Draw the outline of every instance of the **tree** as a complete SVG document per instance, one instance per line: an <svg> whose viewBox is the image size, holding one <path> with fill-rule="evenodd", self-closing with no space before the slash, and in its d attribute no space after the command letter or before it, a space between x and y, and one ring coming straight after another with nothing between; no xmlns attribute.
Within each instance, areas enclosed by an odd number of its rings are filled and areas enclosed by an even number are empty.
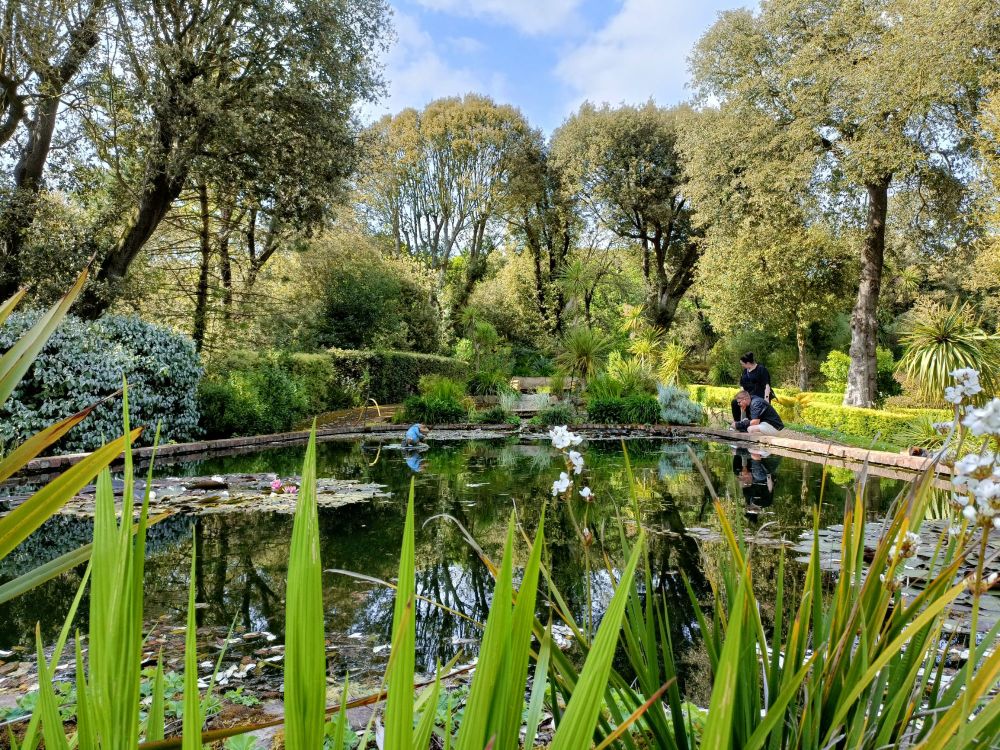
<svg viewBox="0 0 1000 750"><path fill-rule="evenodd" d="M522 243L532 262L535 305L540 316L546 321L549 332L559 335L564 329L563 310L565 301L563 280L566 270L567 259L582 228L582 223L564 183L564 178L551 156L551 147L538 135L524 143L522 148L514 153L505 213L511 235Z"/></svg>
<svg viewBox="0 0 1000 750"><path fill-rule="evenodd" d="M553 134L552 157L564 177L575 202L586 215L588 221L619 237L638 244L650 296L649 311L656 325L669 329L681 299L693 283L699 247L692 225L692 208L684 191L683 165L678 146L679 111L658 108L652 102L640 107L596 107L587 103Z"/></svg>
<svg viewBox="0 0 1000 750"><path fill-rule="evenodd" d="M811 324L826 319L844 309L857 275L849 243L822 224L800 226L758 227L752 232L723 231L720 227L709 233L703 257L699 265L698 286L701 294L711 302L708 312L713 328L725 334L748 328L779 334L795 332L798 355L798 385L803 391L808 389L807 335Z"/></svg>
<svg viewBox="0 0 1000 750"><path fill-rule="evenodd" d="M7 299L24 283L21 274L22 254L26 232L37 216L47 162L52 148L61 106L97 43L107 4L106 0L20 0L6 4L0 19L0 147L5 146L12 168L6 194L0 203L0 298ZM23 131L19 140L13 140L19 131Z"/></svg>
<svg viewBox="0 0 1000 750"><path fill-rule="evenodd" d="M83 312L92 317L101 313L117 294L131 264L152 237L196 170L236 183L241 203L264 215L272 232L294 221L311 225L328 209L330 197L343 189L357 159L354 107L358 102L372 99L382 86L373 60L385 33L387 10L383 0L296 0L284 4L266 0L209 0L201 4L134 2L122 2L116 40L123 53L107 62L106 84L97 91L86 127L104 166L116 179L122 202L120 239L99 258L98 283L89 289Z"/></svg>
<svg viewBox="0 0 1000 750"><path fill-rule="evenodd" d="M536 137L517 108L497 104L488 97L470 93L463 97L436 99L419 112L411 108L379 120L369 132L371 158L360 182L360 202L372 230L391 238L395 252L413 254L439 273L439 287L443 288L451 259L459 253L465 254L464 278L456 294L455 306L461 308L485 272L488 254L497 243L495 235L501 229L502 205L512 174L513 156L525 141Z"/></svg>
<svg viewBox="0 0 1000 750"><path fill-rule="evenodd" d="M996 5L989 0L975 0L965 4L929 3L924 0L873 0L864 3L845 0L768 0L756 15L746 10L725 12L697 45L692 64L696 86L702 96L718 99L724 130L741 132L741 148L727 170L732 195L754 182L766 181L796 191L811 183L829 192L833 205L863 208L860 279L852 317L851 368L844 404L871 407L877 398L877 306L882 279L888 206L893 189L918 183L925 177L960 172L967 131L983 88L982 79L997 46Z"/></svg>

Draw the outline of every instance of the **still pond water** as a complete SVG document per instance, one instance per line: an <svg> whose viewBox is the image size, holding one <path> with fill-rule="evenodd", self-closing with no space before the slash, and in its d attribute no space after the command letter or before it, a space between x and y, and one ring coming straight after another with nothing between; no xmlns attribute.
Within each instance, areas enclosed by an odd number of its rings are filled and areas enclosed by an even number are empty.
<svg viewBox="0 0 1000 750"><path fill-rule="evenodd" d="M383 484L391 496L320 512L323 565L389 580L395 576L409 482L416 477L417 592L481 622L486 619L493 582L456 524L431 517L445 513L459 520L491 558L498 559L512 508L532 535L543 504L550 503L545 526L554 581L580 621L599 617L612 590L601 551L618 560L618 511L630 516L627 473L620 442L586 442L587 480L597 496L593 504L551 502L551 484L563 468L562 458L548 443L507 441L433 442L420 462L374 443L322 443L318 449L319 476ZM820 503L821 465L774 456L760 460L716 443L631 440L626 444L637 483L642 525L649 530L654 574L671 601L675 644L694 644L695 618L677 571L685 572L697 594L708 603L710 567L723 558L682 532L687 528L717 529L710 497L689 455L689 444L703 462L734 524L750 533L762 525L791 539L811 525L813 508ZM166 519L151 530L145 587L147 623L183 624L192 544L197 545L199 565L196 584L200 625L272 633L283 639L283 599L292 517L288 514L249 512ZM327 632L343 646L332 650L332 669L357 671L362 651L373 671L386 656L392 617L392 591L341 575L324 574ZM0 648L31 644L36 621L48 642L53 641L78 585L81 568L0 607ZM421 603L417 620L418 665L427 668L463 649L474 651L478 629L453 613ZM57 517L0 565L0 582L89 541L93 525L86 519ZM276 472L282 477L298 475L304 448L296 447L158 467L159 476L196 476L250 472ZM828 477L820 508L822 525L839 522L853 475L841 470ZM903 485L893 480L870 480L868 491L871 511L886 507ZM763 585L769 586L766 565L776 564L776 553L762 551ZM592 529L596 542L585 550L578 529ZM87 606L84 602L79 626L85 630ZM761 510L747 514L748 501Z"/></svg>

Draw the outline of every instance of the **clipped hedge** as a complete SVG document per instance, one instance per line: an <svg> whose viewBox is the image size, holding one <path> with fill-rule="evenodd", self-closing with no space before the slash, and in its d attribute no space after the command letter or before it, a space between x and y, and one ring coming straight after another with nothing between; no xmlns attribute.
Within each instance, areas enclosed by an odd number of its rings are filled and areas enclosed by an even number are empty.
<svg viewBox="0 0 1000 750"><path fill-rule="evenodd" d="M588 402L587 407L588 420L595 423L612 424L654 424L660 421L660 404L656 397L645 395L635 395L621 398L606 398L594 399Z"/></svg>
<svg viewBox="0 0 1000 750"><path fill-rule="evenodd" d="M196 437L199 419L196 389L203 370L191 338L134 317L111 315L89 322L71 315L60 324L0 412L0 451L29 437L53 423L99 401L122 387L123 377L128 381L131 425L148 427L139 442L147 445L153 441L156 423L161 423L161 442L186 441ZM91 451L123 432L121 397L102 404L55 446L54 453ZM40 312L14 312L0 328L0 351L6 351L37 319Z"/></svg>
<svg viewBox="0 0 1000 750"><path fill-rule="evenodd" d="M371 351L331 349L326 353L331 359L340 381L357 385L357 394L361 399L371 397L381 404L398 403L417 393L420 377L427 375L440 375L457 380L466 381L469 377L469 365L459 359L434 355L394 351Z"/></svg>
<svg viewBox="0 0 1000 750"><path fill-rule="evenodd" d="M802 420L807 424L848 434L872 439L879 435L885 440L891 440L898 432L921 416L927 416L937 421L948 421L953 417L949 411L938 409L867 409L841 406L843 394L816 392L808 392L812 402L802 410ZM701 385L694 385L688 389L693 400L708 407L729 410L731 401L738 389ZM780 404L775 403L775 408L786 417Z"/></svg>

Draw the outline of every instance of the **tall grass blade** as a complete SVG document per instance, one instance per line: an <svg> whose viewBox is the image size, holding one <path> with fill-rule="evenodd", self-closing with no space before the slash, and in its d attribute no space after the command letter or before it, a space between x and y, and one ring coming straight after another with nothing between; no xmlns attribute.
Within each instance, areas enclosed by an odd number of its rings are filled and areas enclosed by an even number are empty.
<svg viewBox="0 0 1000 750"><path fill-rule="evenodd" d="M393 620L393 642L387 679L388 697L385 718L386 747L403 750L413 746L413 686L415 667L415 619L413 615L415 579L414 495L416 483L411 479L404 528Z"/></svg>
<svg viewBox="0 0 1000 750"><path fill-rule="evenodd" d="M3 303L0 307L0 325L2 325L28 292L28 288L22 288Z"/></svg>
<svg viewBox="0 0 1000 750"><path fill-rule="evenodd" d="M289 557L286 609L285 703L286 724L285 739L287 750L311 750L323 745L326 697L326 659L318 512L316 492L316 432L314 424L311 432L303 466L301 486L297 501Z"/></svg>
<svg viewBox="0 0 1000 750"><path fill-rule="evenodd" d="M532 684L525 724L525 747L533 747L542 712L545 693L548 682L548 672L550 656L552 645L551 622L542 636Z"/></svg>
<svg viewBox="0 0 1000 750"><path fill-rule="evenodd" d="M89 688L86 682L86 676L79 632L77 632L75 647L76 677L77 693L77 745L79 750L98 750L99 742L97 735L96 725L90 700Z"/></svg>
<svg viewBox="0 0 1000 750"><path fill-rule="evenodd" d="M201 736L204 721L202 715L198 681L197 631L196 618L196 596L195 592L197 559L196 546L192 537L192 550L189 583L187 621L185 635L185 646L182 731L182 750L202 750Z"/></svg>
<svg viewBox="0 0 1000 750"><path fill-rule="evenodd" d="M85 270L66 294L51 308L41 316L38 320L0 359L0 404L4 403L28 370L55 329L63 319L83 288L88 274ZM9 302L4 304L4 310L8 308Z"/></svg>
<svg viewBox="0 0 1000 750"><path fill-rule="evenodd" d="M508 695L509 685L502 678L510 679L512 599L513 595L513 548L515 521L512 513L509 523L500 571L495 584L492 602L480 648L479 656L456 745L459 750L479 750L492 740L496 741L499 728L505 714L504 702Z"/></svg>
<svg viewBox="0 0 1000 750"><path fill-rule="evenodd" d="M0 519L0 559L7 556L11 551L78 492L91 481L98 471L109 464L122 453L123 449L134 441L143 431L139 428L94 452L57 477L18 506L7 515Z"/></svg>
<svg viewBox="0 0 1000 750"><path fill-rule="evenodd" d="M164 739L165 735L165 683L161 653L158 657L152 684L150 709L147 718L145 736L145 741L156 741Z"/></svg>
<svg viewBox="0 0 1000 750"><path fill-rule="evenodd" d="M37 652L39 689L38 706L41 715L42 729L46 750L69 750L69 746L63 730L51 675L44 654L41 638L40 627L36 625L36 648Z"/></svg>
<svg viewBox="0 0 1000 750"><path fill-rule="evenodd" d="M741 653L748 647L743 638L743 631L747 608L745 578L741 577L730 613L722 650L719 656L718 668L714 676L712 693L709 706L709 714L702 740L702 746L708 748L723 748L732 746L734 717L737 708L736 701Z"/></svg>
<svg viewBox="0 0 1000 750"><path fill-rule="evenodd" d="M4 481L24 467L30 461L56 442L74 427L84 420L98 404L93 404L79 412L43 429L23 442L0 460L0 481Z"/></svg>
<svg viewBox="0 0 1000 750"><path fill-rule="evenodd" d="M416 728L413 746L414 750L428 750L437 715L437 708L441 685L440 679L441 675L440 664L437 669L435 683L428 689L429 693L423 713Z"/></svg>
<svg viewBox="0 0 1000 750"><path fill-rule="evenodd" d="M574 690L552 742L551 750L578 750L591 746L611 670L612 661L619 637L622 620L630 591L634 583L633 579L645 542L644 532L641 532L622 574L618 586L606 611Z"/></svg>

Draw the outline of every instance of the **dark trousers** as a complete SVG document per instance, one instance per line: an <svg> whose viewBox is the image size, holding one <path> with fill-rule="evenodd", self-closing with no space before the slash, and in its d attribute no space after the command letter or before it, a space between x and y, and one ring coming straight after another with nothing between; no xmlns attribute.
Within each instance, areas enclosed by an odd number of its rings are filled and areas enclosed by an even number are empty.
<svg viewBox="0 0 1000 750"><path fill-rule="evenodd" d="M737 422L744 418L744 416L741 411L741 409L737 401L734 398L731 402L731 408L733 417L733 421Z"/></svg>

